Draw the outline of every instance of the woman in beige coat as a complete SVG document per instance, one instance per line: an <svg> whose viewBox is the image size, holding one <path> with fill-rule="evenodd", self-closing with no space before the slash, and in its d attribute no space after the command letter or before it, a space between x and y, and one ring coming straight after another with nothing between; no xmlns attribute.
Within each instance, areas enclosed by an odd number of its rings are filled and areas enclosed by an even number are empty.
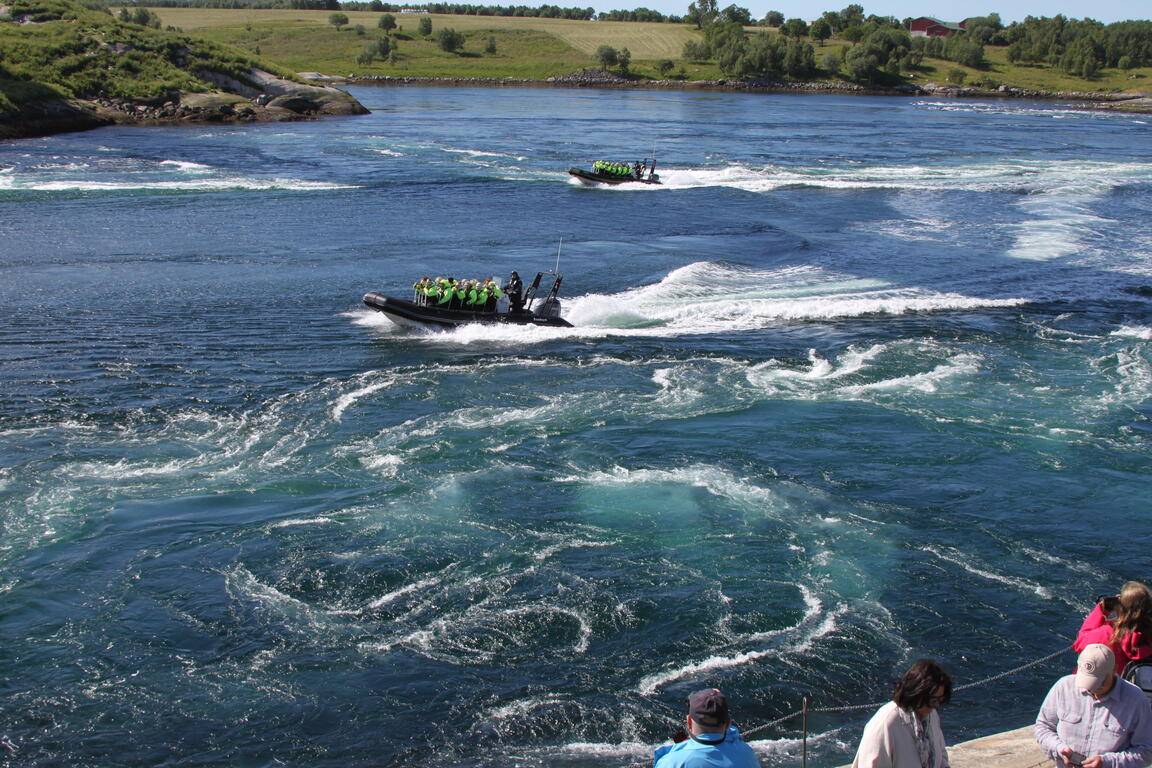
<svg viewBox="0 0 1152 768"><path fill-rule="evenodd" d="M950 768L937 708L950 700L953 684L948 673L933 660L922 659L915 662L896 683L892 701L881 707L866 725L852 768Z"/></svg>

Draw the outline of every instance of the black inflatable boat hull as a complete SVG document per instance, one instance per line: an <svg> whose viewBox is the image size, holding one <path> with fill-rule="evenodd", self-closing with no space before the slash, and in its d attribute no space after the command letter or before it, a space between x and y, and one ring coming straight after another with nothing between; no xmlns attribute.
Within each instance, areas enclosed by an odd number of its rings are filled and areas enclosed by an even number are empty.
<svg viewBox="0 0 1152 768"><path fill-rule="evenodd" d="M527 310L519 312L477 312L466 310L446 309L435 306L421 305L411 301L383 295L377 292L369 292L362 297L364 304L387 315L398 324L413 327L453 328L468 324L505 324L559 327L574 327L561 317L540 317Z"/></svg>

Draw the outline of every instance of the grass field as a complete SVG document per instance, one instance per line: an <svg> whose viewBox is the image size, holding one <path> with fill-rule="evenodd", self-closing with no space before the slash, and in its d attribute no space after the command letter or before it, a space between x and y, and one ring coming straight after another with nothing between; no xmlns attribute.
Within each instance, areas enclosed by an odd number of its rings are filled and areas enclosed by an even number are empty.
<svg viewBox="0 0 1152 768"><path fill-rule="evenodd" d="M466 36L462 53L442 52L434 39L424 39L416 33L421 14L394 14L400 27L393 35L400 48L396 60L359 64L357 59L366 46L384 33L377 26L381 13L348 11L349 25L339 31L329 23L330 11L251 9L153 8L164 24L253 53L293 71L346 75L350 74L463 78L510 78L541 79L567 74L582 68L598 66L595 53L602 44L631 52L631 72L644 77L657 77L656 62L669 59L675 63L674 75L689 80L709 80L723 77L715 64L682 61L683 43L701 36L691 25L677 24L431 14L433 33L448 27ZM978 70L928 58L921 69L908 77L910 83L945 83L950 70L964 69L966 86L987 82L1043 91L1099 91L1152 90L1152 67L1125 72L1107 69L1094 81L1067 76L1052 68L1016 66L1007 62L1006 48L985 47L988 69ZM818 62L825 51L841 50L847 43L830 41L815 48ZM496 53L484 52L489 38L495 41Z"/></svg>
<svg viewBox="0 0 1152 768"><path fill-rule="evenodd" d="M634 71L642 73L660 59L678 60L685 42L700 36L691 26L650 23L596 22L556 19L431 14L433 33L448 27L466 36L463 52L454 54L441 51L434 39L426 40L415 34L421 14L395 14L400 29L393 34L400 47L396 63L378 61L366 66L355 63L359 54L372 39L382 34L377 25L382 14L371 12L346 12L350 25L338 31L329 22L329 11L244 9L154 8L164 24L255 53L297 71L316 71L332 74L356 73L399 76L547 78L598 65L594 54L601 45L630 49ZM714 77L719 75L712 66L684 66L688 77ZM489 38L495 39L496 54L484 53ZM357 34L357 24L363 26L364 36Z"/></svg>

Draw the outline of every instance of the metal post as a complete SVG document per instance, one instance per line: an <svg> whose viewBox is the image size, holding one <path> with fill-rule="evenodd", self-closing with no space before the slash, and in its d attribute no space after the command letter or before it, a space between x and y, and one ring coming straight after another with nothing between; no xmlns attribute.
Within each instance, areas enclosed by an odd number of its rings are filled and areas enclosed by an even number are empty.
<svg viewBox="0 0 1152 768"><path fill-rule="evenodd" d="M806 695L803 699L802 712L803 716L802 720L803 740L802 763L803 768L806 768L807 764L807 741L808 731L807 724L808 702L808 698Z"/></svg>

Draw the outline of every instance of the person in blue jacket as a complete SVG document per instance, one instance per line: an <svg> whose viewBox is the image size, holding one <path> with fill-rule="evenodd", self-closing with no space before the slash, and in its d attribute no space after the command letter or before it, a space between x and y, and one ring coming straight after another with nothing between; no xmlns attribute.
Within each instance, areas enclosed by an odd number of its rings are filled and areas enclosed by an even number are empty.
<svg viewBox="0 0 1152 768"><path fill-rule="evenodd" d="M654 768L759 768L760 764L752 749L740 738L739 731L732 723L726 698L718 689L706 689L692 694L688 699L688 715L686 719L686 738L674 744L656 749L654 755Z"/></svg>

